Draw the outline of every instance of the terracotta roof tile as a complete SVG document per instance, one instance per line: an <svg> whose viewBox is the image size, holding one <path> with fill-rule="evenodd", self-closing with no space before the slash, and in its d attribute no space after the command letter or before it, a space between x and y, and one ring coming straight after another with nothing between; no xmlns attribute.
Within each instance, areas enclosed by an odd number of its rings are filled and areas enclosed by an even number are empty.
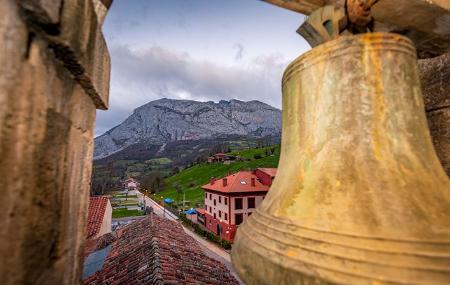
<svg viewBox="0 0 450 285"><path fill-rule="evenodd" d="M84 280L84 284L160 284L239 284L236 280L222 263L208 257L203 253L199 245L193 238L186 234L180 224L157 216L152 216L152 218L148 217L132 223L123 228L123 234L112 243L112 247L105 261L101 270Z"/></svg>
<svg viewBox="0 0 450 285"><path fill-rule="evenodd" d="M206 210L205 212L205 209L201 208L196 208L196 211L201 214L205 214Z"/></svg>
<svg viewBox="0 0 450 285"><path fill-rule="evenodd" d="M99 233L103 220L108 202L108 198L105 196L98 196L96 197L90 197L89 204L88 217L86 233L86 239L90 239L95 237Z"/></svg>
<svg viewBox="0 0 450 285"><path fill-rule="evenodd" d="M228 193L253 192L266 192L269 190L270 186L262 184L258 179L258 177L251 171L239 171L239 172L232 174L220 179L215 180L201 187L205 190L209 190ZM253 187L252 183L252 177L255 183ZM226 186L224 186L224 179L226 179Z"/></svg>

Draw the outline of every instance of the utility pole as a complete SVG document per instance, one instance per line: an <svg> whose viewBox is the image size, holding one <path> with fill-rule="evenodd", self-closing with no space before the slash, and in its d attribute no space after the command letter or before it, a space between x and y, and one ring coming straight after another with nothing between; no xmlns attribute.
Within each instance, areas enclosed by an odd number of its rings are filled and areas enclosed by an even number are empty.
<svg viewBox="0 0 450 285"><path fill-rule="evenodd" d="M185 189L183 189L183 212L185 209Z"/></svg>

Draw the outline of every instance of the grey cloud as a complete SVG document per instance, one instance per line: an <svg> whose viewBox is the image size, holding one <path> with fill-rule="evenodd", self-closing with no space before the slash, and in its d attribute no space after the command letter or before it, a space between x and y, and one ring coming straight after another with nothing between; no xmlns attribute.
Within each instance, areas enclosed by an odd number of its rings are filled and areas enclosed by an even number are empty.
<svg viewBox="0 0 450 285"><path fill-rule="evenodd" d="M111 108L109 112L99 112L98 116L96 133L97 135L123 121L132 110L150 101L164 97L176 99L187 99L203 101L214 101L235 99L246 100L259 100L279 108L281 107L281 78L283 69L286 64L281 56L275 54L257 57L247 62L241 61L239 65L231 66L224 66L208 61L200 61L192 58L186 53L178 52L162 47L154 47L144 50L135 51L125 46L111 47L112 63L112 80L110 102Z"/></svg>
<svg viewBox="0 0 450 285"><path fill-rule="evenodd" d="M237 49L235 56L235 60L238 61L242 60L244 50L244 46L238 43L233 46Z"/></svg>

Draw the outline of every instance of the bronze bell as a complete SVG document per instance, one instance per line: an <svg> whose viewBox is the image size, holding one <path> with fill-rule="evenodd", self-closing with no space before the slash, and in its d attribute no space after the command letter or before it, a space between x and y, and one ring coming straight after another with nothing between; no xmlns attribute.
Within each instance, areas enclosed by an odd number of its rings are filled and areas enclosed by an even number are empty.
<svg viewBox="0 0 450 285"><path fill-rule="evenodd" d="M232 253L233 264L246 284L450 284L450 183L434 151L425 116L415 49L408 39L400 35L384 33L369 33L356 35L342 36L318 46L295 60L285 71L283 79L283 115L282 148L278 173L273 185L262 205L238 230Z"/></svg>

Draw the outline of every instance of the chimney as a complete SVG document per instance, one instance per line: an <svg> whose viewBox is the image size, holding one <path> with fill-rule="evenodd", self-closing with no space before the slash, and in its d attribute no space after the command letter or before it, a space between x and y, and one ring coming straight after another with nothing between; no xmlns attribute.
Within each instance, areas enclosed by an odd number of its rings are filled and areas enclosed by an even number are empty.
<svg viewBox="0 0 450 285"><path fill-rule="evenodd" d="M254 187L256 186L255 182L255 178L253 176L251 179L251 186Z"/></svg>
<svg viewBox="0 0 450 285"><path fill-rule="evenodd" d="M223 178L223 187L226 187L227 185L227 178Z"/></svg>

